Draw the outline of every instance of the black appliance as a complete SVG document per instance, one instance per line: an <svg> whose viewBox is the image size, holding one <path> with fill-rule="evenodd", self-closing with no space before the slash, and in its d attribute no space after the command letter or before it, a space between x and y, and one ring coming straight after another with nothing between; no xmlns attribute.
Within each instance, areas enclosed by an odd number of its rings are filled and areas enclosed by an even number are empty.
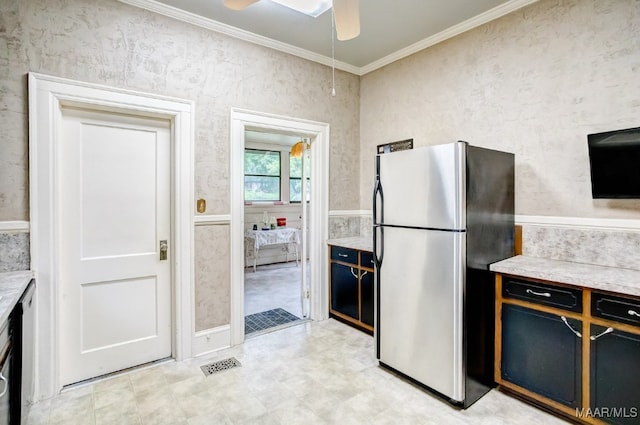
<svg viewBox="0 0 640 425"><path fill-rule="evenodd" d="M0 329L0 425L24 425L27 421L29 404L33 395L34 377L33 373L34 359L34 306L35 281L32 279L6 321Z"/></svg>
<svg viewBox="0 0 640 425"><path fill-rule="evenodd" d="M14 346L14 355L13 376L21 379L14 379L12 390L15 391L12 395L12 425L26 425L30 404L32 400L34 385L34 333L35 327L34 308L35 280L32 279L16 305L11 315L11 323Z"/></svg>
<svg viewBox="0 0 640 425"><path fill-rule="evenodd" d="M592 194L593 198L640 198L640 127L592 134L587 135L591 174Z"/></svg>
<svg viewBox="0 0 640 425"><path fill-rule="evenodd" d="M0 425L10 425L12 418L12 405L14 394L14 358L11 328L7 320L0 331Z"/></svg>

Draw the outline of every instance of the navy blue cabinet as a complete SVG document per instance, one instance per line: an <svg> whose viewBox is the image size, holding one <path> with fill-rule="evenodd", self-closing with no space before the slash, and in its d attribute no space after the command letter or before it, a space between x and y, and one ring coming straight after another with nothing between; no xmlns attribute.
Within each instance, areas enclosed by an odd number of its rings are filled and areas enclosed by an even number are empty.
<svg viewBox="0 0 640 425"><path fill-rule="evenodd" d="M373 289L374 275L371 252L358 250L339 246L330 246L330 276L329 313L331 317L353 326L368 333L373 333L374 317Z"/></svg>
<svg viewBox="0 0 640 425"><path fill-rule="evenodd" d="M374 294L373 296L374 287L373 272L363 271L361 274L361 315L360 320L364 323L373 327L374 323Z"/></svg>
<svg viewBox="0 0 640 425"><path fill-rule="evenodd" d="M549 407L573 421L595 424L607 423L621 425L640 424L640 298L563 284L544 282L497 274L496 279L496 358L495 381L503 388L519 394L529 401Z"/></svg>
<svg viewBox="0 0 640 425"><path fill-rule="evenodd" d="M572 408L581 407L582 384L581 379L582 362L581 335L582 325L580 321L511 304L504 304L502 311L502 354L501 371L502 379Z"/></svg>
<svg viewBox="0 0 640 425"><path fill-rule="evenodd" d="M640 335L621 331L615 328L596 325L591 325L591 334L590 361L591 365L590 382L590 401L591 413L600 417L600 419L608 423L625 425L640 424Z"/></svg>
<svg viewBox="0 0 640 425"><path fill-rule="evenodd" d="M344 314L355 319L359 319L358 308L358 276L352 273L353 267L336 263L331 263L331 309L336 312Z"/></svg>

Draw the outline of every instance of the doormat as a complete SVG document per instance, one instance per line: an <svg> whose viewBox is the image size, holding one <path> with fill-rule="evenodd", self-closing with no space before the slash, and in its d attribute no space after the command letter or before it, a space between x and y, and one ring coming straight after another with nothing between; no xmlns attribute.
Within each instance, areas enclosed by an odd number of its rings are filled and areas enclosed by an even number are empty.
<svg viewBox="0 0 640 425"><path fill-rule="evenodd" d="M302 319L281 308L276 308L268 311L252 314L245 317L245 335L260 331Z"/></svg>
<svg viewBox="0 0 640 425"><path fill-rule="evenodd" d="M241 366L241 363L233 357L218 361L205 365L201 366L201 369L206 376L216 374L236 367Z"/></svg>

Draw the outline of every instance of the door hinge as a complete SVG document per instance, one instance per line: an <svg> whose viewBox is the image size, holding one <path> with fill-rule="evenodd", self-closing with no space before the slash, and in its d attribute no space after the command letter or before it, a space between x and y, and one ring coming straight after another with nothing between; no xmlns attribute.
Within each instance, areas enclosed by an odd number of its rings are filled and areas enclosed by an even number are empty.
<svg viewBox="0 0 640 425"><path fill-rule="evenodd" d="M307 290L305 292L305 298L308 299L310 298L310 292L311 291Z"/></svg>

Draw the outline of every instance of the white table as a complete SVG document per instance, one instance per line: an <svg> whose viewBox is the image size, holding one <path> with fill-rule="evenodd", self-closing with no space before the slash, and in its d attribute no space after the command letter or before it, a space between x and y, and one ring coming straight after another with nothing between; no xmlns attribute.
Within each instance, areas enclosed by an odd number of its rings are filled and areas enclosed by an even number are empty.
<svg viewBox="0 0 640 425"><path fill-rule="evenodd" d="M249 244L253 244L254 258L254 265L253 263L254 273L256 270L258 253L261 247L272 245L285 244L286 248L286 259L288 262L288 257L290 244L295 244L296 266L299 260L298 254L300 242L299 229L287 227L270 230L245 230L245 238Z"/></svg>

